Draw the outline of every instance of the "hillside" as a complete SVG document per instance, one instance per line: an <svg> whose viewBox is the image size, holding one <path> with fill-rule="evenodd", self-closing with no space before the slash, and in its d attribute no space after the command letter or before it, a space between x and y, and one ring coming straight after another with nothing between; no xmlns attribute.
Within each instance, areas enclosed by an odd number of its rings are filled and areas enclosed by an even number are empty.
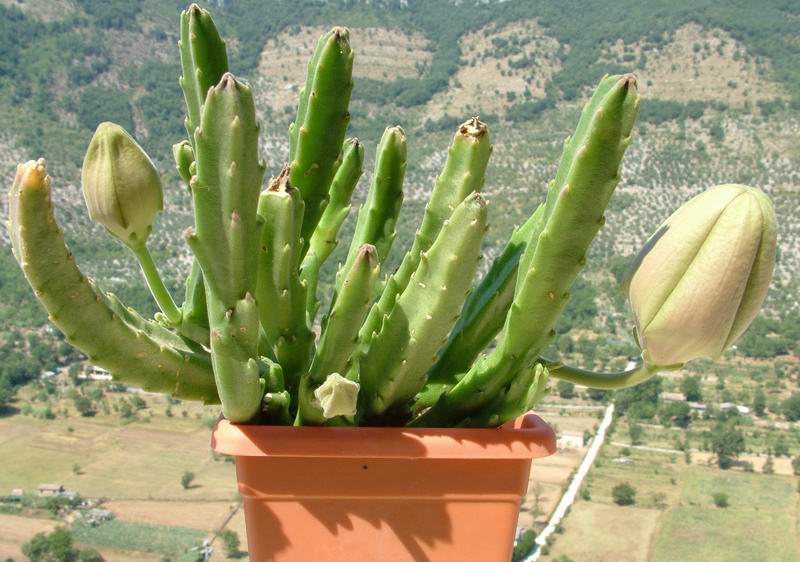
<svg viewBox="0 0 800 562"><path fill-rule="evenodd" d="M635 142L626 156L622 183L608 213L607 224L592 249L591 267L577 286L560 331L573 330L573 343L561 348L587 364L604 355L624 356L634 351L622 294L617 289L619 276L642 241L672 209L698 191L717 183L748 183L767 189L778 208L780 257L766 311L740 347L742 353L759 357L799 352L797 335L800 280L800 224L795 217L800 204L800 67L800 44L796 40L800 6L784 0L726 2L724 7L681 0L589 2L510 1L506 2L347 1L317 2L222 0L210 4L228 42L233 68L253 84L265 132L261 147L272 173L282 165L287 151L286 132L315 39L331 24L350 26L356 58L351 133L366 141L370 170L372 150L384 126L401 124L409 135L409 161L398 247L408 244L457 122L477 113L489 123L495 147L486 188L491 204L492 228L486 242L485 268L512 231L539 202L590 87L606 72L636 71L644 98ZM58 213L79 263L104 286L141 310L154 310L134 261L85 216L78 180L83 151L97 123L114 120L134 132L166 177L167 208L156 224L151 248L176 292L189 263L180 233L191 221L187 195L178 182L168 147L185 136L176 43L178 14L184 2L145 0L0 0L0 171L9 186L16 162L45 154L55 181ZM15 357L15 379L36 376L43 366L29 348L8 344L33 327L48 347L60 342L39 328L45 320L12 260L4 230L0 235L0 314L4 358ZM581 336L601 327L611 334L599 341ZM335 255L326 274L329 283L337 260ZM357 198L361 198L370 174L365 174Z"/></svg>

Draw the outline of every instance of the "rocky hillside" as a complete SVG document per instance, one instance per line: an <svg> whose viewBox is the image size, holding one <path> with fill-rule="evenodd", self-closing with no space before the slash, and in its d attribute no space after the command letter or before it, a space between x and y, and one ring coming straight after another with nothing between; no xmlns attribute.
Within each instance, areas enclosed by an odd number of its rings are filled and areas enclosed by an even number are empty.
<svg viewBox="0 0 800 562"><path fill-rule="evenodd" d="M593 252L595 259L577 290L563 329L612 327L617 353L631 350L623 300L616 289L618 275L643 240L672 209L698 191L717 183L748 183L767 189L778 207L780 256L776 280L758 337L765 342L782 338L778 321L796 320L800 290L800 147L800 70L797 66L800 44L794 40L800 19L798 4L781 0L727 2L725 7L697 7L689 0L616 0L600 3L511 0L503 2L384 0L290 1L218 0L208 3L228 40L235 70L253 83L265 132L262 147L272 172L282 166L287 150L285 133L315 40L331 24L349 25L356 55L352 131L373 147L385 125L401 124L409 135L410 155L400 245L410 238L457 122L478 114L491 125L495 148L486 190L492 204L492 229L485 248L488 259L501 248L511 229L534 208L555 168L562 143L575 124L582 101L603 72L636 71L644 99L635 141L626 158L622 183ZM179 234L190 222L188 199L173 170L168 148L183 137L181 94L177 84L177 17L183 2L147 0L0 0L0 172L8 185L17 161L47 155L55 181L58 212L80 264L130 303L152 309L148 294L130 282L139 278L135 264L120 247L85 219L78 182L82 153L96 124L113 119L135 133L165 173L168 203L152 239L155 254L176 289L187 268L187 253ZM13 263L4 231L0 236L0 315L8 328L40 325L43 321ZM798 343L790 341L776 351L783 353Z"/></svg>

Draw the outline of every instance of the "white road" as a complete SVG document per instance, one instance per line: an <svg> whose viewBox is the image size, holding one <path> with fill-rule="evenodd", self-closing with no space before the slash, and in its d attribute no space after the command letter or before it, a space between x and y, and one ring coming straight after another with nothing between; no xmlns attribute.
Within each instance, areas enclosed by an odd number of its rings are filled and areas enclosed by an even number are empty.
<svg viewBox="0 0 800 562"><path fill-rule="evenodd" d="M613 419L614 405L610 404L606 409L603 419L594 438L569 486L561 498L546 527L536 538L537 548L524 562L533 562L539 559L542 547L546 544L548 539L552 534L574 501L584 478L588 472L598 453L605 439L606 432Z"/></svg>

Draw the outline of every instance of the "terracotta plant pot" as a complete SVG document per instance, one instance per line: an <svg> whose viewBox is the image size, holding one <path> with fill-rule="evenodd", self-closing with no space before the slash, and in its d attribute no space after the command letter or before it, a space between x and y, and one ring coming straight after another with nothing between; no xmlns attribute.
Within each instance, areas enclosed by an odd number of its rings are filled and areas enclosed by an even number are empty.
<svg viewBox="0 0 800 562"><path fill-rule="evenodd" d="M529 413L498 429L337 428L236 425L220 419L213 431L212 446L215 451L235 456L239 491L244 500L250 562L509 562L522 496L526 493L532 459L547 456L555 452L555 432L540 417Z"/></svg>

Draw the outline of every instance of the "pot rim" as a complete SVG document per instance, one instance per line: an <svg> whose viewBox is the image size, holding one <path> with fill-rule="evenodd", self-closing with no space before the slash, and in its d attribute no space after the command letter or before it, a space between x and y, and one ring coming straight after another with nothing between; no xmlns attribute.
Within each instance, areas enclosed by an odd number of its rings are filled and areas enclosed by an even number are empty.
<svg viewBox="0 0 800 562"><path fill-rule="evenodd" d="M457 428L311 427L304 427L234 424L221 417L213 428L211 446L217 452L237 456L311 458L460 459L526 459L546 457L556 452L556 435L549 425L536 414L527 413L497 428L478 429Z"/></svg>

